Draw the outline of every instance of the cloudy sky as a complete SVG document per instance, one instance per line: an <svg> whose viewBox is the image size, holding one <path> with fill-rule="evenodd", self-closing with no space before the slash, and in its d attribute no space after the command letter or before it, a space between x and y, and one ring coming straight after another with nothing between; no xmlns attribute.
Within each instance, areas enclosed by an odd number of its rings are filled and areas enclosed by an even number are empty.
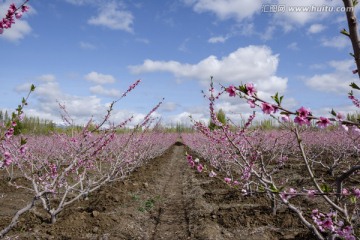
<svg viewBox="0 0 360 240"><path fill-rule="evenodd" d="M81 123L93 116L97 117L105 114L108 104L119 97L136 79L141 79L140 85L130 94L117 103L113 115L113 121L119 121L131 115L135 115L135 121L139 120L164 97L164 103L155 115L162 118L165 123L188 122L190 114L196 119L208 120L208 103L200 92L209 88L210 76L214 77L215 87L251 82L259 89L259 96L267 99L276 92L285 95L284 105L295 111L300 106L309 107L315 113L326 115L331 108L345 112L356 110L347 98L350 82L359 80L352 73L355 65L349 54L352 50L349 39L338 32L347 26L345 12L341 10L342 0L276 0L272 1L234 0L158 0L154 1L132 0L62 0L41 1L30 0L31 11L14 25L0 36L1 68L0 109L12 111L26 93L31 83L37 86L36 91L30 98L26 113L61 122L58 103L65 104L70 114L76 122ZM224 96L216 105L235 119L240 119L252 111L243 100ZM4 16L10 1L0 0L0 13ZM312 12L290 10L292 6L313 7ZM280 12L269 11L280 6L286 9Z"/></svg>

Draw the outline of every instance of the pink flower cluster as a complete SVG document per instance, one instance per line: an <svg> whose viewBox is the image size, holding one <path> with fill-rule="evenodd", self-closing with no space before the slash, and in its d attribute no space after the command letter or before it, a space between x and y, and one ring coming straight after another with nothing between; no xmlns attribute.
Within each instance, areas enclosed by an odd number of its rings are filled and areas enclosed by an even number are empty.
<svg viewBox="0 0 360 240"><path fill-rule="evenodd" d="M200 162L198 158L197 158L194 160L192 156L188 154L187 155L187 159L189 164L193 169L195 166L198 172L202 172L204 167L203 166Z"/></svg>
<svg viewBox="0 0 360 240"><path fill-rule="evenodd" d="M325 128L329 126L330 124L331 126L331 123L329 119L325 117L320 117L318 121L316 122L317 126L321 128Z"/></svg>
<svg viewBox="0 0 360 240"><path fill-rule="evenodd" d="M129 87L126 92L125 91L121 97L124 97L136 87L141 81L142 80L137 80L136 82L129 86Z"/></svg>
<svg viewBox="0 0 360 240"><path fill-rule="evenodd" d="M266 114L276 113L277 109L278 110L277 106L270 104L266 102L263 102L262 105L262 111Z"/></svg>
<svg viewBox="0 0 360 240"><path fill-rule="evenodd" d="M209 177L214 177L218 175L213 171L213 170L209 173Z"/></svg>
<svg viewBox="0 0 360 240"><path fill-rule="evenodd" d="M6 131L5 136L7 139L11 138L14 134L14 128L10 127L12 128L10 128Z"/></svg>
<svg viewBox="0 0 360 240"><path fill-rule="evenodd" d="M304 107L302 107L297 110L297 115L294 120L294 122L300 125L300 126L305 125L310 125L310 120L309 122L308 115L309 117L311 113L310 110Z"/></svg>
<svg viewBox="0 0 360 240"><path fill-rule="evenodd" d="M316 193L318 192L315 190L307 190L307 196L310 198L314 198Z"/></svg>
<svg viewBox="0 0 360 240"><path fill-rule="evenodd" d="M225 177L224 180L227 184L230 184L232 180L231 178Z"/></svg>
<svg viewBox="0 0 360 240"><path fill-rule="evenodd" d="M187 154L186 155L188 163L189 164L191 168L196 168L198 172L202 172L204 168L205 167L201 164L199 159L197 158L193 159L193 157L191 155ZM231 178L227 177L224 178L225 183L230 184L235 186L240 184L240 182L236 180L233 181ZM209 174L209 177L213 177L217 176L217 175L212 169Z"/></svg>
<svg viewBox="0 0 360 240"><path fill-rule="evenodd" d="M8 152L4 152L4 159L3 166L5 166L5 167L10 165L12 161L11 154Z"/></svg>
<svg viewBox="0 0 360 240"><path fill-rule="evenodd" d="M28 147L23 145L23 146L20 147L20 151L19 149L21 155L25 155L28 149Z"/></svg>
<svg viewBox="0 0 360 240"><path fill-rule="evenodd" d="M235 186L241 184L236 180L233 181L231 178L227 177L225 177L224 179L225 183L229 184L230 185L231 184Z"/></svg>
<svg viewBox="0 0 360 240"><path fill-rule="evenodd" d="M256 96L257 89L256 91L256 89L252 83L248 83L246 84L245 85L245 91L248 96L254 96L252 97ZM227 89L226 87L226 92L228 92L230 97L235 97L236 95L236 90L237 90L234 85L230 85Z"/></svg>
<svg viewBox="0 0 360 240"><path fill-rule="evenodd" d="M234 85L230 85L226 90L229 94L230 97L235 97L236 95L236 87L235 89Z"/></svg>
<svg viewBox="0 0 360 240"><path fill-rule="evenodd" d="M241 179L245 181L249 180L251 176L252 165L251 163L251 166L248 167L247 165L243 170Z"/></svg>
<svg viewBox="0 0 360 240"><path fill-rule="evenodd" d="M286 202L291 198L295 196L296 194L297 196L297 191L295 189L291 188L290 188L288 192L284 191L280 193L280 195L281 199L285 201Z"/></svg>
<svg viewBox="0 0 360 240"><path fill-rule="evenodd" d="M317 226L320 231L323 232L329 232L332 234L338 235L340 237L347 240L356 240L355 236L353 234L353 230L351 226L345 226L343 221L336 221L336 212L332 212L325 214L321 213L318 209L314 209L312 212L312 218L314 222Z"/></svg>
<svg viewBox="0 0 360 240"><path fill-rule="evenodd" d="M4 29L8 29L11 28L12 24L16 23L15 22L15 18L18 19L19 19L22 17L23 13L27 12L29 9L29 7L25 5L28 0L26 0L22 6L18 8L14 5L16 4L11 4L9 8L5 17L0 22L0 34L2 34L4 30Z"/></svg>
<svg viewBox="0 0 360 240"><path fill-rule="evenodd" d="M2 153L3 157L3 162L1 166L2 167L6 167L10 165L13 161L12 157L9 151L5 149L3 149L4 152ZM5 139L6 141L10 141L10 139L14 134L14 127L16 126L16 122L14 121L13 121L10 128L6 130L5 135L4 133Z"/></svg>
<svg viewBox="0 0 360 240"><path fill-rule="evenodd" d="M54 178L57 176L58 172L57 173L57 168L56 164L52 164L50 165L51 173L51 177Z"/></svg>
<svg viewBox="0 0 360 240"><path fill-rule="evenodd" d="M356 198L360 198L360 189L355 189L354 188L353 193Z"/></svg>
<svg viewBox="0 0 360 240"><path fill-rule="evenodd" d="M245 85L247 92L247 94L250 96L255 96L257 91L253 84L252 83L249 83L245 84Z"/></svg>
<svg viewBox="0 0 360 240"><path fill-rule="evenodd" d="M352 195L357 198L360 198L360 189L356 188L355 187L352 191ZM351 195L351 193L348 189L344 188L342 191L342 195L347 196Z"/></svg>
<svg viewBox="0 0 360 240"><path fill-rule="evenodd" d="M352 100L353 104L357 107L360 108L360 103L359 99L355 98L351 93L348 98L351 100Z"/></svg>

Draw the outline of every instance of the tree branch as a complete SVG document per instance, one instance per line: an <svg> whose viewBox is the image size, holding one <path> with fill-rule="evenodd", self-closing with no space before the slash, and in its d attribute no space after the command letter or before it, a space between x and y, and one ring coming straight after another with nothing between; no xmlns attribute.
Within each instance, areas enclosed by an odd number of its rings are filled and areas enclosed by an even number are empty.
<svg viewBox="0 0 360 240"><path fill-rule="evenodd" d="M352 45L353 48L355 61L357 66L358 73L359 79L360 77L360 46L358 30L357 21L354 10L354 8L352 0L343 0L344 6L345 6L347 19L349 30L349 35Z"/></svg>

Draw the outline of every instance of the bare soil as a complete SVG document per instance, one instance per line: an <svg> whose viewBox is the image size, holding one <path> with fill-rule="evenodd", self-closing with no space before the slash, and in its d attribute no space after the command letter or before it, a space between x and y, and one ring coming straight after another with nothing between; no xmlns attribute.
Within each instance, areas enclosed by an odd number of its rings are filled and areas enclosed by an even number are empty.
<svg viewBox="0 0 360 240"><path fill-rule="evenodd" d="M46 215L42 217L37 208L22 216L17 226L5 237L11 239L132 239L156 240L161 239L204 239L208 240L237 239L262 239L315 239L312 235L300 222L294 214L285 209L279 209L277 215L273 215L268 201L263 195L248 197L242 195L240 191L228 186L218 178L209 178L206 174L197 172L188 166L185 156L185 146L178 142L162 155L132 173L126 180L109 185L90 195L87 200L78 201L63 211L55 224L50 224ZM19 207L25 205L28 196L25 191L7 186L6 179L1 178L0 183L0 225L1 229L10 222L12 216Z"/></svg>

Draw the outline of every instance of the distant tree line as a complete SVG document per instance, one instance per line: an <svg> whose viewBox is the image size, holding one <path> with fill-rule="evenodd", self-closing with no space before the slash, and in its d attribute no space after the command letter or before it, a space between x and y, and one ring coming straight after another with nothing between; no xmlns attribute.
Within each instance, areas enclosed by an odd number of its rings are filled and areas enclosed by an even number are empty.
<svg viewBox="0 0 360 240"><path fill-rule="evenodd" d="M176 123L172 123L165 125L161 123L157 125L155 129L153 130L157 130L164 131L170 133L189 133L194 131L193 127L187 124L182 123L178 122Z"/></svg>
<svg viewBox="0 0 360 240"><path fill-rule="evenodd" d="M48 134L52 132L65 132L71 133L71 131L81 131L82 126L73 126L72 130L67 127L60 127L55 124L52 120L44 119L38 117L30 116L25 116L21 122L17 121L17 125L14 129L15 135L20 133L27 134ZM169 126L165 126L161 124L157 127L157 130L163 130L167 132L181 133L186 132L192 132L194 131L193 127L179 122ZM274 119L263 119L265 120L258 121L254 123L254 127L259 127L264 130L275 129L279 127ZM10 126L11 116L12 114L7 111L0 111L0 125L4 124L4 125ZM356 122L360 122L360 112L354 113L347 113L347 120ZM223 110L221 108L216 114L218 121L226 125L226 116ZM210 118L208 127L212 130L220 128L214 124ZM130 132L133 130L125 128L118 131L118 133ZM142 129L137 130L142 132Z"/></svg>
<svg viewBox="0 0 360 240"><path fill-rule="evenodd" d="M73 134L71 133L75 132L80 132L84 127L79 125L69 126L59 126L55 124L52 120L44 119L39 117L29 116L25 116L22 121L17 121L16 127L14 129L15 135L22 133L23 134L39 134L39 135L52 133L52 132ZM160 124L153 130L161 130L167 132L179 133L188 132L193 132L194 130L191 126L178 122L178 123L167 126ZM7 111L0 111L0 125L5 124L3 125L10 126L11 118L12 114ZM131 128L123 128L117 130L117 133L125 133L135 131ZM95 124L91 124L87 127L90 131L96 128ZM140 127L134 130L140 132L144 130Z"/></svg>
<svg viewBox="0 0 360 240"><path fill-rule="evenodd" d="M26 134L48 134L57 130L56 124L53 121L45 119L42 119L38 117L29 116L25 116L22 121L16 121L16 125L14 128L14 134L16 135L21 133ZM0 123L6 125L10 125L10 122L12 118L10 114L6 111L5 112L0 110Z"/></svg>

